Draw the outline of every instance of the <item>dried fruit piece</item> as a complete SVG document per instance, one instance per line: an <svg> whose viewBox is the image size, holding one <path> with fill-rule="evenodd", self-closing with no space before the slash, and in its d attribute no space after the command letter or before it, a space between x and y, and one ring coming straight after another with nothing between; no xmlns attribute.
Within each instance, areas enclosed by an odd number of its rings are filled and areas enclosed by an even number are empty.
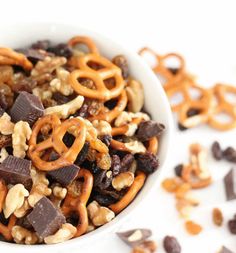
<svg viewBox="0 0 236 253"><path fill-rule="evenodd" d="M163 244L164 248L167 253L181 253L181 247L179 243L175 237L171 236L166 236L164 239Z"/></svg>
<svg viewBox="0 0 236 253"><path fill-rule="evenodd" d="M153 241L149 240L151 241L145 241L140 244L137 246L133 248L132 253L153 253L155 252L157 248L157 244Z"/></svg>
<svg viewBox="0 0 236 253"><path fill-rule="evenodd" d="M180 185L181 184L181 180L180 179L176 177L177 178L169 178L165 179L162 183L162 187L167 191L173 193L171 192L176 192L176 191Z"/></svg>
<svg viewBox="0 0 236 253"><path fill-rule="evenodd" d="M229 230L232 234L236 234L236 215L234 215L233 219L229 220L228 222L228 226Z"/></svg>
<svg viewBox="0 0 236 253"><path fill-rule="evenodd" d="M127 79L129 75L129 71L127 59L126 60L125 56L121 55L116 55L118 56L115 56L112 60L113 63L121 69L123 78L126 79Z"/></svg>
<svg viewBox="0 0 236 253"><path fill-rule="evenodd" d="M138 169L148 174L150 174L154 172L158 169L159 163L159 162L156 156L155 155L150 153L151 152L147 152L143 154L139 154L137 158L137 163Z"/></svg>
<svg viewBox="0 0 236 253"><path fill-rule="evenodd" d="M215 141L212 145L211 149L213 157L217 160L221 160L223 156L221 148L219 142Z"/></svg>
<svg viewBox="0 0 236 253"><path fill-rule="evenodd" d="M212 214L213 221L215 225L220 226L222 225L223 221L223 215L220 209L218 208L214 208Z"/></svg>
<svg viewBox="0 0 236 253"><path fill-rule="evenodd" d="M190 220L185 222L185 227L188 233L192 235L198 235L202 230L202 226Z"/></svg>

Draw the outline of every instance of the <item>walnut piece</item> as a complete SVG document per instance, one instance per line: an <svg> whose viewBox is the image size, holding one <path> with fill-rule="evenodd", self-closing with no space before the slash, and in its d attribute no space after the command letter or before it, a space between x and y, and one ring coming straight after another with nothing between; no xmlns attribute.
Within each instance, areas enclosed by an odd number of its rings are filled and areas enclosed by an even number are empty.
<svg viewBox="0 0 236 253"><path fill-rule="evenodd" d="M32 245L37 243L39 239L36 234L37 233L28 230L20 226L14 226L12 229L11 233L14 241L18 244L21 244Z"/></svg>
<svg viewBox="0 0 236 253"><path fill-rule="evenodd" d="M58 208L60 208L62 200L66 197L67 193L67 189L62 187L58 184L54 184L56 185L51 186L52 190L52 195L50 197L51 200L54 205Z"/></svg>
<svg viewBox="0 0 236 253"><path fill-rule="evenodd" d="M144 92L143 87L141 83L135 80L131 79L128 83L126 89L128 100L128 110L135 113L140 111L142 108L144 104Z"/></svg>
<svg viewBox="0 0 236 253"><path fill-rule="evenodd" d="M30 208L31 210L31 207L30 207L27 199L25 199L23 205L19 208L14 211L14 215L18 218L24 217L27 213Z"/></svg>
<svg viewBox="0 0 236 253"><path fill-rule="evenodd" d="M29 140L32 133L32 131L28 123L29 122L21 121L20 121L15 124L12 136L13 155L16 157L23 158L25 158L26 152L28 150L28 146L26 143L27 140Z"/></svg>
<svg viewBox="0 0 236 253"><path fill-rule="evenodd" d="M98 153L97 152L96 157L97 166L103 170L109 170L111 166L111 158L109 154L110 153Z"/></svg>
<svg viewBox="0 0 236 253"><path fill-rule="evenodd" d="M99 136L106 135L111 135L112 128L110 124L106 121L102 120L95 120L93 121L92 122L93 126L95 127L97 131L97 135Z"/></svg>
<svg viewBox="0 0 236 253"><path fill-rule="evenodd" d="M34 207L34 206L42 197L51 195L52 191L48 186L49 186L49 182L47 178L46 179L46 175L44 172L40 172L38 171L34 168L32 168L31 171L31 176L33 181L33 185L28 198L28 202L30 206L30 207Z"/></svg>
<svg viewBox="0 0 236 253"><path fill-rule="evenodd" d="M82 96L77 96L76 98L69 102L65 104L46 108L45 113L46 115L55 113L59 117L63 119L65 119L69 117L70 115L75 113L82 105L84 101L84 97Z"/></svg>
<svg viewBox="0 0 236 253"><path fill-rule="evenodd" d="M16 210L21 207L24 203L25 197L29 196L29 192L25 189L24 185L20 184L15 184L8 192L5 201L3 209L4 214L5 218L9 218L11 214L13 214L15 210Z"/></svg>
<svg viewBox="0 0 236 253"><path fill-rule="evenodd" d="M111 221L115 216L114 212L109 209L109 208L101 206L95 201L92 201L87 207L89 217L92 222L94 226L101 226Z"/></svg>
<svg viewBox="0 0 236 253"><path fill-rule="evenodd" d="M9 155L6 149L4 148L2 148L0 152L0 163L2 163L8 156Z"/></svg>
<svg viewBox="0 0 236 253"><path fill-rule="evenodd" d="M52 92L50 88L50 87L47 86L49 85L42 85L44 86L37 87L32 90L33 94L38 97L41 101L48 99L51 99L52 97Z"/></svg>
<svg viewBox="0 0 236 253"><path fill-rule="evenodd" d="M44 238L44 242L47 244L55 244L64 242L72 238L73 238L77 231L77 228L70 224L70 223L66 223L62 225L61 229L58 230L55 234Z"/></svg>
<svg viewBox="0 0 236 253"><path fill-rule="evenodd" d="M65 69L60 67L56 69L56 74L57 78L53 79L50 83L53 93L54 92L58 91L59 92L66 96L68 96L72 94L73 93L73 89L70 84L68 80L69 78L70 73L66 70Z"/></svg>
<svg viewBox="0 0 236 253"><path fill-rule="evenodd" d="M115 126L118 127L122 126L129 123L135 118L140 118L146 121L150 120L150 117L145 113L139 112L135 113L124 111L116 118L116 119L114 123Z"/></svg>
<svg viewBox="0 0 236 253"><path fill-rule="evenodd" d="M112 183L113 188L118 191L122 190L123 189L131 186L134 180L134 174L132 172L128 171L126 172L120 173L120 174L113 178Z"/></svg>
<svg viewBox="0 0 236 253"><path fill-rule="evenodd" d="M129 150L132 154L141 153L145 153L146 151L146 149L142 142L135 140L131 141L127 143L124 143L124 144Z"/></svg>
<svg viewBox="0 0 236 253"><path fill-rule="evenodd" d="M9 135L13 133L14 125L15 124L11 122L11 118L5 111L4 113L0 118L0 133L4 135Z"/></svg>

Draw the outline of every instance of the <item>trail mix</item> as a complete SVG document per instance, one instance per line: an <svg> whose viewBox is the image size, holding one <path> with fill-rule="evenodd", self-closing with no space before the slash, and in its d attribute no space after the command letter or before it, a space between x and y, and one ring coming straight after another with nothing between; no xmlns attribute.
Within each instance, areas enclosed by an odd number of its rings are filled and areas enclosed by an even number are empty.
<svg viewBox="0 0 236 253"><path fill-rule="evenodd" d="M207 89L198 84L195 77L186 70L186 64L184 58L180 55L176 53L170 53L163 55L158 54L149 48L145 47L138 51L140 55L147 58L148 56L154 60L155 64L152 68L155 73L159 76L165 91L170 101L172 111L177 113L178 117L178 126L181 131L203 124L207 124L211 127L218 130L224 131L232 129L236 127L236 117L235 102L228 98L229 94L236 96L236 87L232 85L218 83L211 88ZM228 116L229 120L225 121L224 115ZM177 63L178 65L173 67L173 63Z"/></svg>
<svg viewBox="0 0 236 253"><path fill-rule="evenodd" d="M130 76L128 63L124 55L119 55L110 60L102 56L93 39L77 35L66 43L54 44L47 40L36 42L28 48L18 49L0 48L0 212L0 240L21 244L55 244L83 235L109 222L132 202L143 186L147 177L158 169L159 163L157 156L158 150L158 140L165 128L163 124L154 122L147 113L143 112L144 100L144 93L142 84ZM152 247L146 241L141 247ZM87 46L87 51L81 50L80 45Z"/></svg>

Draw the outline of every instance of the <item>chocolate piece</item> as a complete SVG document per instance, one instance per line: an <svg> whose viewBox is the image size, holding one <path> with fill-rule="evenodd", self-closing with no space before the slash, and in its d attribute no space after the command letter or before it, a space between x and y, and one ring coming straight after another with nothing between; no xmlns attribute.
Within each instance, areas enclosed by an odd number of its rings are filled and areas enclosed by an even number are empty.
<svg viewBox="0 0 236 253"><path fill-rule="evenodd" d="M71 165L57 169L58 170L49 171L47 174L54 180L61 184L62 186L66 186L70 184L76 177L80 169L79 167L73 164Z"/></svg>
<svg viewBox="0 0 236 253"><path fill-rule="evenodd" d="M14 184L20 183L24 185L27 189L30 189L32 185L32 179L30 174L31 162L31 161L24 159L15 157L11 155L10 154L0 165L0 178L4 179L4 180L7 184L11 184L16 185Z"/></svg>
<svg viewBox="0 0 236 253"><path fill-rule="evenodd" d="M61 228L61 225L65 223L66 221L65 217L62 214L58 209L57 210L51 201L48 198L44 197L38 201L35 206L33 210L27 217L27 218L29 222L33 227L39 237L43 239L44 238L48 236L53 234Z"/></svg>
<svg viewBox="0 0 236 253"><path fill-rule="evenodd" d="M167 253L181 253L181 247L179 243L175 237L171 236L166 236L164 239L163 244L164 248Z"/></svg>
<svg viewBox="0 0 236 253"><path fill-rule="evenodd" d="M44 113L44 109L42 104L38 97L34 95L24 91L22 91L17 98L10 111L10 115L13 121L16 122L21 121L19 120L26 121L32 126L36 120L40 117L42 117Z"/></svg>
<svg viewBox="0 0 236 253"><path fill-rule="evenodd" d="M223 156L221 148L219 142L215 141L212 145L211 149L213 157L217 160L221 160Z"/></svg>
<svg viewBox="0 0 236 253"><path fill-rule="evenodd" d="M236 163L236 150L233 148L231 147L226 148L223 152L223 158L230 162Z"/></svg>
<svg viewBox="0 0 236 253"><path fill-rule="evenodd" d="M44 51L36 49L32 49L28 48L30 49L17 49L16 51L25 55L28 59L34 63L35 63L40 60L44 60L45 56L46 58L47 53Z"/></svg>
<svg viewBox="0 0 236 253"><path fill-rule="evenodd" d="M181 177L183 168L183 164L178 164L180 165L177 165L174 169L176 176Z"/></svg>
<svg viewBox="0 0 236 253"><path fill-rule="evenodd" d="M226 175L224 178L224 182L226 194L227 200L231 200L236 199L236 168L232 168Z"/></svg>
<svg viewBox="0 0 236 253"><path fill-rule="evenodd" d="M117 233L118 237L127 244L132 247L134 247L142 243L143 242L152 235L152 231L149 229L135 229L124 232L121 232Z"/></svg>
<svg viewBox="0 0 236 253"><path fill-rule="evenodd" d="M150 120L150 121L141 122L138 128L137 133L137 138L141 141L146 141L155 136L160 136L164 130L165 128L165 126L154 121Z"/></svg>
<svg viewBox="0 0 236 253"><path fill-rule="evenodd" d="M83 147L78 155L76 159L75 164L78 165L82 164L85 160L87 156L89 149L90 145L89 142L85 142Z"/></svg>
<svg viewBox="0 0 236 253"><path fill-rule="evenodd" d="M4 113L5 111L4 110L0 105L0 118Z"/></svg>
<svg viewBox="0 0 236 253"><path fill-rule="evenodd" d="M231 234L236 234L236 223L235 214L233 218L234 219L229 220L228 223L228 227Z"/></svg>
<svg viewBox="0 0 236 253"><path fill-rule="evenodd" d="M49 40L41 40L39 41L38 41L32 44L31 47L33 49L39 49L47 51L47 50L50 46L51 44Z"/></svg>
<svg viewBox="0 0 236 253"><path fill-rule="evenodd" d="M72 54L72 50L68 45L64 43L60 43L60 44L48 48L47 51L54 53L55 55L64 57L69 58L71 57L73 53Z"/></svg>
<svg viewBox="0 0 236 253"><path fill-rule="evenodd" d="M224 246L223 246L220 251L219 253L233 253L233 252Z"/></svg>

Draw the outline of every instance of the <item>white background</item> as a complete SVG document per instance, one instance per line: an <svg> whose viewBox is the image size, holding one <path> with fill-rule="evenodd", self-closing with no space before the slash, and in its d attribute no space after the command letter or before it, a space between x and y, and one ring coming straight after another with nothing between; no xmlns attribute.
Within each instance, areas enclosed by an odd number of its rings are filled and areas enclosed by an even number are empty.
<svg viewBox="0 0 236 253"><path fill-rule="evenodd" d="M52 21L58 21L66 23L74 22L80 25L106 34L135 52L142 47L148 45L160 53L165 53L171 51L179 52L185 56L188 69L199 76L199 82L204 86L210 86L216 82L236 83L236 38L235 34L236 20L236 1L211 1L149 0L124 0L114 1L108 0L92 1L88 0L46 1L11 1L1 1L0 21L2 24L11 22L39 20ZM162 246L162 239L167 234L177 236L181 244L184 253L206 253L217 252L223 243L236 252L236 236L232 236L228 231L226 221L236 213L236 202L225 202L222 179L231 165L223 162L216 163L209 156L209 166L214 178L214 184L206 190L196 192L202 203L193 214L192 218L204 226L204 230L201 235L194 237L188 236L183 227L183 221L179 219L174 206L174 199L168 194L161 190L160 186L150 195L141 208L134 213L130 220L121 226L120 230L125 230L129 228L144 227L153 229L153 238L158 242L158 252L164 252ZM172 175L174 164L188 161L188 144L198 140L208 148L214 139L219 139L225 148L229 143L235 146L235 131L224 133L218 132L207 127L203 127L182 133L176 131L174 135L171 156L161 177ZM130 252L129 248L117 239L112 233L106 240L101 241L94 245L87 246L86 249L78 249L74 252L104 252L121 253ZM212 225L211 210L216 206L222 208L225 218L224 226L218 229Z"/></svg>

